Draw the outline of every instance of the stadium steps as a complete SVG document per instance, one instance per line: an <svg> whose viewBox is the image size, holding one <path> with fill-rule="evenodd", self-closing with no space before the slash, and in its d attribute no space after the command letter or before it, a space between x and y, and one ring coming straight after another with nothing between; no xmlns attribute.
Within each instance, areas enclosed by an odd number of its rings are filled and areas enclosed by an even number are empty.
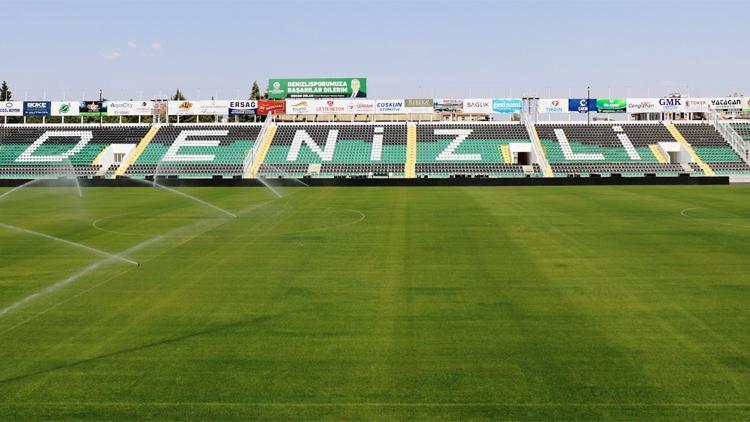
<svg viewBox="0 0 750 422"><path fill-rule="evenodd" d="M668 164L668 161L664 156L658 146L659 145L651 144L649 147L651 151L658 161L660 163L664 164Z"/></svg>
<svg viewBox="0 0 750 422"><path fill-rule="evenodd" d="M404 173L405 178L416 178L417 145L417 128L415 123L409 123L407 127L407 149Z"/></svg>
<svg viewBox="0 0 750 422"><path fill-rule="evenodd" d="M706 176L715 176L714 172L701 158L693 149L691 145L687 141L674 124L665 124L667 129L676 141L683 145L688 152L691 156L696 164L701 168Z"/></svg>
<svg viewBox="0 0 750 422"><path fill-rule="evenodd" d="M102 156L103 156L107 149L107 147L106 147L101 150L101 151L92 162L92 165L97 166L99 166L101 161Z"/></svg>
<svg viewBox="0 0 750 422"><path fill-rule="evenodd" d="M554 173L550 164L546 157L546 147L542 147L536 126L532 124L531 127L531 134L530 132L532 142L536 145L536 149L543 157L543 162L546 164L543 168L543 176L548 178L554 177Z"/></svg>
<svg viewBox="0 0 750 422"><path fill-rule="evenodd" d="M500 147L503 158L504 163L508 164L512 164L512 161L510 153L509 147L506 143L506 145L501 145Z"/></svg>
<svg viewBox="0 0 750 422"><path fill-rule="evenodd" d="M111 166L111 165L109 166L103 166L99 169L95 175L101 177L105 176L108 171L110 170Z"/></svg>
<svg viewBox="0 0 750 422"><path fill-rule="evenodd" d="M130 165L134 163L143 152L158 132L159 130L159 126L152 126L146 134L141 140L137 146L129 156L120 166L114 173L114 177L123 176Z"/></svg>
<svg viewBox="0 0 750 422"><path fill-rule="evenodd" d="M270 126L264 136L260 146L258 150L258 153L252 165L245 176L245 178L255 178L270 148L273 139L277 131L277 126Z"/></svg>

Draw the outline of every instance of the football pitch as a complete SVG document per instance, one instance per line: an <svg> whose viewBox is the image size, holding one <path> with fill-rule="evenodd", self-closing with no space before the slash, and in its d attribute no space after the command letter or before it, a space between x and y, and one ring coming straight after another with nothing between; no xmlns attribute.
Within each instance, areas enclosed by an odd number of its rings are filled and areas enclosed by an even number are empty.
<svg viewBox="0 0 750 422"><path fill-rule="evenodd" d="M84 188L82 199L72 187L23 188L0 198L0 419L261 419L265 420L354 419L406 420L479 419L692 419L741 420L750 418L750 186L678 187L569 187L279 188L282 198L263 188L176 188L238 216L159 188Z"/></svg>

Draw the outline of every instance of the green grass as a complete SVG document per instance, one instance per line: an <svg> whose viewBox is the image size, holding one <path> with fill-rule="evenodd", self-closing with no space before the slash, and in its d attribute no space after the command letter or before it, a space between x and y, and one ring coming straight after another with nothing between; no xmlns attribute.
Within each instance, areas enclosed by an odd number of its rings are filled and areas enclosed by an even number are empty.
<svg viewBox="0 0 750 422"><path fill-rule="evenodd" d="M286 188L282 200L259 188L191 188L182 190L243 215L231 221L215 211L168 192L151 188L87 188L80 200L71 188L25 188L0 200L0 221L117 253L161 234L167 235L129 254L141 267L108 261L68 284L0 316L0 419L261 419L265 420L354 419L597 419L748 420L750 408L750 187L731 187L362 188ZM0 310L103 260L90 251L0 227Z"/></svg>

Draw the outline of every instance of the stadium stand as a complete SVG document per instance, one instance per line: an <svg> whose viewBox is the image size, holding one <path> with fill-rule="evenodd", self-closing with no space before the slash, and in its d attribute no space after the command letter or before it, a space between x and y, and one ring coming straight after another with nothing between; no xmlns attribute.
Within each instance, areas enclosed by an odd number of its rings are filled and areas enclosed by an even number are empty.
<svg viewBox="0 0 750 422"><path fill-rule="evenodd" d="M750 174L750 168L737 154L716 129L712 125L706 124L694 124L696 123L687 124L683 123L674 125L683 136L703 162L707 163L715 173L721 175Z"/></svg>
<svg viewBox="0 0 750 422"><path fill-rule="evenodd" d="M146 126L97 126L82 125L74 128L62 126L7 126L0 128L0 178L50 178L64 176L95 176L101 167L93 164L107 147L114 144L137 144L150 128Z"/></svg>
<svg viewBox="0 0 750 422"><path fill-rule="evenodd" d="M154 175L163 176L177 175L184 178L197 178L218 176L227 177L241 176L243 172L243 160L251 149L260 131L260 124L244 125L194 125L162 126L134 163L127 168L125 176L142 177Z"/></svg>
<svg viewBox="0 0 750 422"><path fill-rule="evenodd" d="M539 175L539 168L532 159L531 144L526 127L518 123L423 123L417 124L416 177L486 176L491 177L523 177L527 175Z"/></svg>
<svg viewBox="0 0 750 422"><path fill-rule="evenodd" d="M731 125L734 130L741 136L744 141L750 142L750 123L732 123Z"/></svg>
<svg viewBox="0 0 750 422"><path fill-rule="evenodd" d="M673 176L686 173L694 175L750 175L750 168L715 127L709 123L612 122L587 124L570 122L527 124L512 122L447 122L333 122L258 124L185 124L158 126L136 125L12 125L0 127L0 178L50 178L73 175L88 177L117 177L175 176L184 178L241 177L528 177L543 177L534 152L543 151L554 177L602 175L642 176L646 175ZM750 123L734 123L733 128L746 139L750 138ZM530 134L537 134L541 147L532 148Z"/></svg>
<svg viewBox="0 0 750 422"><path fill-rule="evenodd" d="M536 127L547 158L556 176L581 175L587 176L593 174L608 176L615 174L630 176L641 176L648 174L675 176L681 173L703 174L699 166L693 163L672 163L667 156L654 151L659 143L672 143L676 141L665 126L659 123L617 123L597 124L562 123L558 124L538 124Z"/></svg>
<svg viewBox="0 0 750 422"><path fill-rule="evenodd" d="M267 178L285 176L292 177L381 176L403 177L406 154L406 124L400 123L318 123L296 124L279 123L275 135L257 174Z"/></svg>

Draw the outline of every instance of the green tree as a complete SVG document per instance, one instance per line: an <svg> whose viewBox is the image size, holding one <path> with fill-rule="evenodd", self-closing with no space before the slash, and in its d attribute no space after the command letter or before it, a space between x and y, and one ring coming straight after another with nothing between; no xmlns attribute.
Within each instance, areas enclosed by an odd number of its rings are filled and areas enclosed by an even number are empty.
<svg viewBox="0 0 750 422"><path fill-rule="evenodd" d="M186 99L182 92L178 88L175 93L170 99L174 101L185 101Z"/></svg>
<svg viewBox="0 0 750 422"><path fill-rule="evenodd" d="M254 81L251 90L250 100L257 100L261 99L261 96L259 87L257 81Z"/></svg>
<svg viewBox="0 0 750 422"><path fill-rule="evenodd" d="M12 92L10 91L6 81L3 81L1 86L0 87L0 100L4 101L8 101L12 99Z"/></svg>

